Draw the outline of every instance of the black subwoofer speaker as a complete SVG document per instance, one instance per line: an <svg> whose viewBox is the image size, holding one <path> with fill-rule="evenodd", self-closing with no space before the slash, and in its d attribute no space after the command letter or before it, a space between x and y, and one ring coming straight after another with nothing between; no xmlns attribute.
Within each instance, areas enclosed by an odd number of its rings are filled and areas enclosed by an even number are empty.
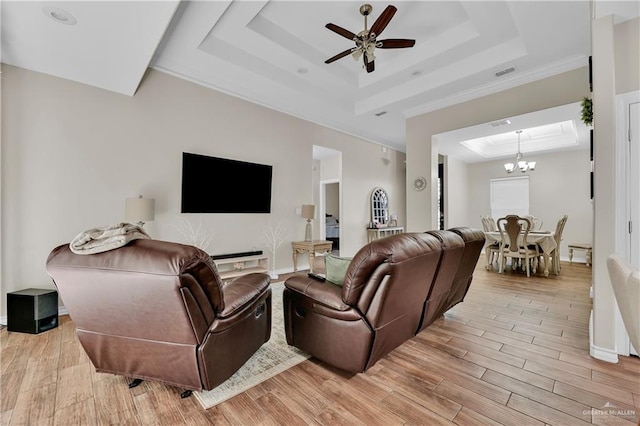
<svg viewBox="0 0 640 426"><path fill-rule="evenodd" d="M54 290L29 288L24 290L13 292L7 294L7 321L8 331L20 332L36 334L55 328L58 324L58 293Z"/></svg>

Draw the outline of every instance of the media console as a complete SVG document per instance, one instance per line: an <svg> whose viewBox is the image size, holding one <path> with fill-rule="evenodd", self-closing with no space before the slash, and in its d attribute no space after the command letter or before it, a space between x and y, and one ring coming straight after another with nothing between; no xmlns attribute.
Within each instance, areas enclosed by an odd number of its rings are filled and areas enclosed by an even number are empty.
<svg viewBox="0 0 640 426"><path fill-rule="evenodd" d="M211 258L214 262L218 270L220 276L223 281L227 281L237 277L251 273L268 273L269 267L269 263L268 256L264 255L262 251L253 251L249 252L245 252L216 255L212 255Z"/></svg>

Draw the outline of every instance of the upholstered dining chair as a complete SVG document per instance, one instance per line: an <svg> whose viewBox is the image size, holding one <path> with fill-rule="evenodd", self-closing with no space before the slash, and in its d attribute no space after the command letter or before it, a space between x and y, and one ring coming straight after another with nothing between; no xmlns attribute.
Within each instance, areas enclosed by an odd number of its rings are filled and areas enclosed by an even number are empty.
<svg viewBox="0 0 640 426"><path fill-rule="evenodd" d="M499 256L500 246L500 242L494 242L489 244L485 247L486 267L488 269L492 269L492 265ZM481 221L483 228L484 232L493 232L497 231L497 227L496 222L493 218L487 215L481 215Z"/></svg>
<svg viewBox="0 0 640 426"><path fill-rule="evenodd" d="M561 217L557 223L556 228L554 234L554 238L556 243L556 247L551 254L551 259L553 271L555 274L559 274L561 268L560 259L560 250L562 238L563 231L568 218L566 214Z"/></svg>
<svg viewBox="0 0 640 426"><path fill-rule="evenodd" d="M528 215L523 217L531 221L531 230L538 230L542 229L543 221L540 217L535 216L531 215Z"/></svg>
<svg viewBox="0 0 640 426"><path fill-rule="evenodd" d="M531 247L526 245L527 237L531 229L531 222L529 219L515 215L508 215L497 220L497 226L501 236L499 266L499 272L502 273L504 269L507 257L512 258L515 266L515 259L524 259L524 267L528 277L530 276L531 264L533 264L533 274L537 270L539 252L535 246Z"/></svg>
<svg viewBox="0 0 640 426"><path fill-rule="evenodd" d="M491 216L487 215L481 215L481 220L484 232L490 232L497 231L497 227L496 222Z"/></svg>
<svg viewBox="0 0 640 426"><path fill-rule="evenodd" d="M543 221L540 217L534 216L533 216L531 220L532 222L532 230L541 230L543 225Z"/></svg>

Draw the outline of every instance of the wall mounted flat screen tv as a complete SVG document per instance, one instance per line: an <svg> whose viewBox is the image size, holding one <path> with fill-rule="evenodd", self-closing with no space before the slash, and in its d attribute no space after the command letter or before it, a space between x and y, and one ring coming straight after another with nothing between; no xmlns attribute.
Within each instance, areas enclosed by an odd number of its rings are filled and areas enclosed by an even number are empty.
<svg viewBox="0 0 640 426"><path fill-rule="evenodd" d="M182 186L181 213L270 213L271 207L272 166L190 153L183 153L182 172Z"/></svg>

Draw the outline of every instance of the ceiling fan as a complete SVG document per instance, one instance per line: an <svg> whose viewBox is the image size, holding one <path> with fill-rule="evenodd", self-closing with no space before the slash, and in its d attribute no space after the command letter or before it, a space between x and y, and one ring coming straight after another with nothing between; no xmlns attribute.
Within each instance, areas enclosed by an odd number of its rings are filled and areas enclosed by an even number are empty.
<svg viewBox="0 0 640 426"><path fill-rule="evenodd" d="M407 39L395 39L377 40L377 38L387 26L397 11L396 7L392 5L387 6L382 13L374 23L370 29L367 28L367 17L371 14L373 7L369 4L364 4L359 9L360 13L364 16L364 30L358 33L357 35L339 26L332 23L327 23L326 28L344 37L354 41L356 46L346 50L326 60L325 63L328 64L351 54L356 61L363 57L364 66L368 73L373 72L375 68L374 63L375 57L374 53L376 48L385 49L407 48L415 46L415 40Z"/></svg>

